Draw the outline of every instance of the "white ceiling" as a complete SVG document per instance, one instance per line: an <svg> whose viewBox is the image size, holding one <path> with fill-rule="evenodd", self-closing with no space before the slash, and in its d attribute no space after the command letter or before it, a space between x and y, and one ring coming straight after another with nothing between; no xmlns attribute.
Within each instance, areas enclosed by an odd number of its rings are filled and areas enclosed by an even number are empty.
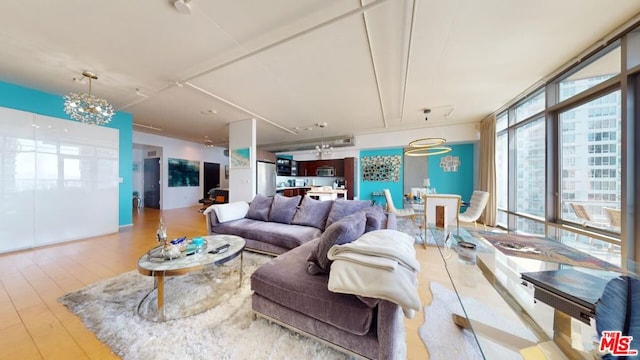
<svg viewBox="0 0 640 360"><path fill-rule="evenodd" d="M320 138L320 129L293 134L284 130L327 122L324 137L362 134L461 123L478 122L640 12L640 0L595 0L549 0L527 1L491 0L268 0L191 0L192 15L177 13L172 0L33 0L0 2L0 80L58 94L88 91L88 85L72 81L86 70L99 74L93 85L93 93L106 99L118 109L132 113L135 123L163 128L161 132L138 127L133 129L202 143L207 135L217 143L225 142L228 123L253 117L258 119L258 145ZM425 122L422 108L433 108L432 116ZM148 97L136 95L137 88ZM214 109L214 115L201 114Z"/></svg>

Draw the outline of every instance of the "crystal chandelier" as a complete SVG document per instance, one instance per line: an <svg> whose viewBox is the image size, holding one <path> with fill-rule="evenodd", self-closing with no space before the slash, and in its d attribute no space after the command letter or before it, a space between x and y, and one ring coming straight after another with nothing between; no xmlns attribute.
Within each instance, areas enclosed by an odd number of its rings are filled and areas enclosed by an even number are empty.
<svg viewBox="0 0 640 360"><path fill-rule="evenodd" d="M324 141L323 130L327 125L326 121L322 123L318 123L315 125L321 129L321 144L316 146L314 151L315 155L320 157L321 160L323 155L330 155L333 148L329 144L325 144Z"/></svg>
<svg viewBox="0 0 640 360"><path fill-rule="evenodd" d="M86 71L81 74L89 80L89 93L71 93L65 96L64 111L73 119L86 124L101 125L109 123L115 112L113 107L104 99L96 97L91 94L92 84L92 80L97 80L97 75L91 72Z"/></svg>
<svg viewBox="0 0 640 360"><path fill-rule="evenodd" d="M209 138L209 137L205 135L205 139L204 144L203 142L204 147L209 148L213 148L215 146L214 142L210 139Z"/></svg>

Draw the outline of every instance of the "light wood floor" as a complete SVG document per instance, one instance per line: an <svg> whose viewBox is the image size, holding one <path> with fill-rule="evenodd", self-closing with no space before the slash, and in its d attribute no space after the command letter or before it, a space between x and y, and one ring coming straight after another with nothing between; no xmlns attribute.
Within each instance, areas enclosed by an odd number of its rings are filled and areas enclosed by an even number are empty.
<svg viewBox="0 0 640 360"><path fill-rule="evenodd" d="M186 235L190 237L204 234L206 230L203 215L198 212L198 207L161 211L150 209L134 211L133 226L121 229L119 233L29 250L0 255L0 359L118 359L107 346L97 340L93 333L85 328L79 319L56 301L58 297L96 282L136 268L137 259L150 248L156 245L155 232L160 214L164 217L170 238ZM417 328L423 323L424 315L420 311L412 320L406 320L408 359L428 359L428 354L417 333ZM424 304L430 303L428 281L420 280L420 294ZM424 263L426 250L418 248L418 259Z"/></svg>

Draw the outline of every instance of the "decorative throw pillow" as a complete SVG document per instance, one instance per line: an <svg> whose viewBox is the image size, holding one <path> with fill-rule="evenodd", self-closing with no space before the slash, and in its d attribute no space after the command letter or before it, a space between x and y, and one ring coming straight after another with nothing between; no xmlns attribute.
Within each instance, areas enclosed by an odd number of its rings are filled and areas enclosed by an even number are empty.
<svg viewBox="0 0 640 360"><path fill-rule="evenodd" d="M269 213L272 205L273 199L272 197L267 197L261 194L256 194L256 195L249 205L249 209L246 215L246 218L257 220L265 221L269 221Z"/></svg>
<svg viewBox="0 0 640 360"><path fill-rule="evenodd" d="M325 227L326 229L333 223L343 218L360 210L367 208L371 206L371 201L367 200L335 200L329 213Z"/></svg>
<svg viewBox="0 0 640 360"><path fill-rule="evenodd" d="M376 205L366 208L363 210L365 214L366 218L365 233L371 231L380 229L384 226L386 218L384 211L381 206Z"/></svg>
<svg viewBox="0 0 640 360"><path fill-rule="evenodd" d="M287 224L290 224L296 211L296 209L300 201L301 196L300 195L293 197L287 197L279 195L275 195L274 198L269 215L269 221Z"/></svg>
<svg viewBox="0 0 640 360"><path fill-rule="evenodd" d="M312 250L307 258L308 270L310 275L324 274L328 273L330 269L331 260L328 259L327 254L330 248L334 245L342 245L353 241L360 237L364 232L366 217L364 212L360 211L343 218L335 222L326 228L320 239L316 248Z"/></svg>
<svg viewBox="0 0 640 360"><path fill-rule="evenodd" d="M331 211L332 201L322 201L313 199L309 196L305 196L302 201L295 214L291 224L295 224L314 227L324 231L325 225L330 209Z"/></svg>

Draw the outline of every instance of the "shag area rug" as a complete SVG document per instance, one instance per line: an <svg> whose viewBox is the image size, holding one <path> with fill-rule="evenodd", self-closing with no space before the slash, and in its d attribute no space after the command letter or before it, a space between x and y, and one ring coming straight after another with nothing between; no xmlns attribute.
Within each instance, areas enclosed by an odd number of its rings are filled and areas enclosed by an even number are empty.
<svg viewBox="0 0 640 360"><path fill-rule="evenodd" d="M481 360L483 357L472 333L457 326L452 319L452 313L463 315L463 311L457 296L453 291L436 282L431 282L430 287L432 295L432 303L424 308L425 322L418 330L420 336L427 348L431 360L454 359ZM527 328L503 317L473 298L462 297L462 301L469 314L473 314L473 319L495 327L521 337L535 342L536 338ZM509 349L487 339L478 336L484 355L486 359L499 359L504 360L523 359L519 352Z"/></svg>
<svg viewBox="0 0 640 360"><path fill-rule="evenodd" d="M65 295L57 300L82 319L86 327L94 332L99 340L108 345L114 353L127 360L172 359L347 359L347 356L325 345L260 318L253 320L251 304L250 276L257 267L271 259L266 256L244 252L244 281L239 289L239 258L220 266L165 280L165 314L168 319L210 309L196 315L160 323L143 319L137 312L138 303L153 287L153 277L140 275L136 270L96 283L77 291ZM157 316L155 296L150 296L141 309L145 317L153 318Z"/></svg>

